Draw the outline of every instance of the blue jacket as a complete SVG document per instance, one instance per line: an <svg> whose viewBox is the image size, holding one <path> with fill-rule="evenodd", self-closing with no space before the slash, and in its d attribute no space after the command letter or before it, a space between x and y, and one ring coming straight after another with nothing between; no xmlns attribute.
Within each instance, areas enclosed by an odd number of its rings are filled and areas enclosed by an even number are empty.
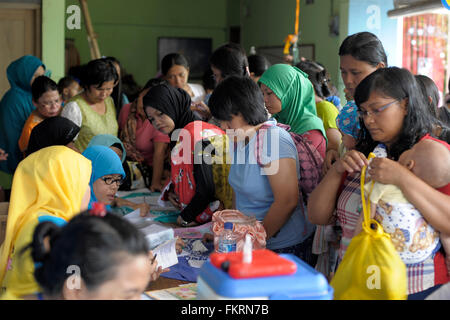
<svg viewBox="0 0 450 320"><path fill-rule="evenodd" d="M9 155L6 161L0 161L0 170L8 173L13 174L18 164L22 159L22 155L19 148L18 143L23 127L30 114L35 108L32 102L31 87L31 80L37 68L41 66L45 69L45 66L40 59L31 55L26 55L11 63L7 69L7 75L11 88L5 94L0 102L0 148L6 151Z"/></svg>

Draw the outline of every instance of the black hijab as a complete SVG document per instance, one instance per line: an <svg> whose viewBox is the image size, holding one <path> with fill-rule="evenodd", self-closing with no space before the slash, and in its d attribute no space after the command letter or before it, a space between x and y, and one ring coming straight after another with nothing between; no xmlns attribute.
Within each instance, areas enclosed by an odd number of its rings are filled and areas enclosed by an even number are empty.
<svg viewBox="0 0 450 320"><path fill-rule="evenodd" d="M44 120L33 128L31 132L28 147L25 153L28 155L43 148L56 145L66 145L74 140L80 129L75 123L68 119L60 116L55 116Z"/></svg>
<svg viewBox="0 0 450 320"><path fill-rule="evenodd" d="M161 84L153 87L146 94L143 99L144 108L149 107L156 109L170 117L174 122L175 126L174 130L183 128L188 124L196 120L201 120L190 110L191 103L191 99L189 95L185 90L173 87L167 84Z"/></svg>

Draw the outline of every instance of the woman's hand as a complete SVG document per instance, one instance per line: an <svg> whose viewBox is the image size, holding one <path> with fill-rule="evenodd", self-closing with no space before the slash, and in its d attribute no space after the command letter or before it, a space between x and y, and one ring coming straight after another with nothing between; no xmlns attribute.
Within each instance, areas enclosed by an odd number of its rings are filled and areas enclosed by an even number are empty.
<svg viewBox="0 0 450 320"><path fill-rule="evenodd" d="M329 149L328 151L327 149L325 160L322 167L322 172L324 176L326 173L331 167L335 161L339 159L339 154L337 150L333 149Z"/></svg>
<svg viewBox="0 0 450 320"><path fill-rule="evenodd" d="M188 227L197 226L198 224L195 220L186 224L185 223L184 219L183 219L180 214L180 216L178 216L177 220L177 224L183 227Z"/></svg>
<svg viewBox="0 0 450 320"><path fill-rule="evenodd" d="M392 184L398 186L402 178L410 172L408 169L397 162L386 158L374 158L371 162L369 167L368 172L373 180L385 184Z"/></svg>
<svg viewBox="0 0 450 320"><path fill-rule="evenodd" d="M213 242L214 240L214 235L210 233L206 233L203 235L202 242L204 243Z"/></svg>
<svg viewBox="0 0 450 320"><path fill-rule="evenodd" d="M352 151L347 152L343 157L338 159L333 165L338 173L341 174L346 171L350 173L356 172L360 172L365 165L369 165L368 161L364 154L355 150L350 150Z"/></svg>
<svg viewBox="0 0 450 320"><path fill-rule="evenodd" d="M150 188L149 188L151 192L160 192L162 191L164 186L163 187L162 181L156 182L158 181L154 182L152 181Z"/></svg>
<svg viewBox="0 0 450 320"><path fill-rule="evenodd" d="M145 160L144 155L143 157L142 153L135 149L136 152L128 154L127 152L127 157L129 154L130 158L131 158L135 161L141 163L143 163Z"/></svg>
<svg viewBox="0 0 450 320"><path fill-rule="evenodd" d="M146 203L137 204L126 199L121 198L119 197L115 197L114 202L110 205L120 207L126 206L131 208L134 210L140 209L140 216L143 217L147 215L150 211L150 205Z"/></svg>
<svg viewBox="0 0 450 320"><path fill-rule="evenodd" d="M180 238L177 238L176 243L176 250L177 254L181 254L182 250L185 246L185 245L184 241Z"/></svg>
<svg viewBox="0 0 450 320"><path fill-rule="evenodd" d="M141 217L145 217L150 211L150 205L146 203L140 203L142 204L137 204L133 209L135 210L140 209L140 215Z"/></svg>
<svg viewBox="0 0 450 320"><path fill-rule="evenodd" d="M189 94L191 98L195 96L194 93L191 88L186 82L183 87L183 91L184 90Z"/></svg>
<svg viewBox="0 0 450 320"><path fill-rule="evenodd" d="M199 113L202 117L203 118L209 120L212 116L209 107L202 101L198 101L200 102L192 103L191 108L192 111L195 111Z"/></svg>
<svg viewBox="0 0 450 320"><path fill-rule="evenodd" d="M151 267L150 271L151 275L151 281L154 281L158 279L161 273L167 272L171 270L169 268L163 269L161 268L163 267L158 266L158 262L154 258L153 252L151 251L149 251L149 258L151 263Z"/></svg>
<svg viewBox="0 0 450 320"><path fill-rule="evenodd" d="M176 208L181 211L182 209L181 203L179 201L178 197L173 191L169 191L168 195L168 199L174 206Z"/></svg>

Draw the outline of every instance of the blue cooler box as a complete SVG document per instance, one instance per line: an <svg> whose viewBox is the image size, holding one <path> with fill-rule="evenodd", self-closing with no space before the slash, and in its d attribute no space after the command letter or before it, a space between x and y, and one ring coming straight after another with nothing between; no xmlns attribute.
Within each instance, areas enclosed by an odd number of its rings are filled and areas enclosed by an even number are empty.
<svg viewBox="0 0 450 320"><path fill-rule="evenodd" d="M240 279L235 279L229 276L227 273L212 265L209 260L205 262L201 268L197 281L197 299L202 300L219 300L223 299L227 300L240 299L275 300L329 300L333 299L333 289L328 283L324 275L317 271L297 257L291 254L280 254L280 256L296 263L297 267L297 273L290 275Z"/></svg>

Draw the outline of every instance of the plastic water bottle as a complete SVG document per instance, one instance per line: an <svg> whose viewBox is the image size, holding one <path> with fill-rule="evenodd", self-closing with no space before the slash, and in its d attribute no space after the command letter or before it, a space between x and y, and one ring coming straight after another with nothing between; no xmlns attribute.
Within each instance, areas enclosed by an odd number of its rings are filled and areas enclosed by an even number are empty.
<svg viewBox="0 0 450 320"><path fill-rule="evenodd" d="M225 222L224 225L224 229L220 235L218 247L218 252L223 253L232 252L236 251L236 237L233 233L233 223L229 222Z"/></svg>

